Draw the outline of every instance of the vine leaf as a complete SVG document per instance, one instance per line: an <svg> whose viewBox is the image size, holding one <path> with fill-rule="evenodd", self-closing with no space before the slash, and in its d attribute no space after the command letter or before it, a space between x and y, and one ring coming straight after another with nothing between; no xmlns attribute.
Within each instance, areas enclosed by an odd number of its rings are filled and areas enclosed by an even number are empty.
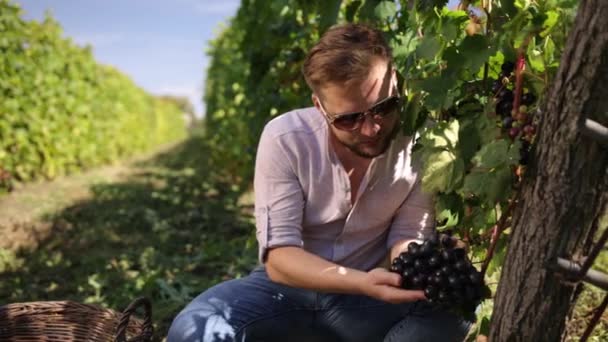
<svg viewBox="0 0 608 342"><path fill-rule="evenodd" d="M506 139L500 139L489 143L489 144L483 146L479 152L474 156L472 160L477 167L488 169L491 169L503 166L517 165L519 158L519 148L521 147L521 143L517 142L514 144L510 144Z"/></svg>
<svg viewBox="0 0 608 342"><path fill-rule="evenodd" d="M463 40L458 49L464 57L466 67L468 67L471 72L477 72L494 53L488 40L485 36L477 34L476 35L468 36Z"/></svg>
<svg viewBox="0 0 608 342"><path fill-rule="evenodd" d="M392 1L381 1L375 8L374 12L377 19L381 21L387 20L393 18L397 12L397 8L395 3Z"/></svg>
<svg viewBox="0 0 608 342"><path fill-rule="evenodd" d="M474 170L465 177L463 186L459 193L464 197L476 196L487 202L494 203L502 199L507 197L511 190L512 176L512 170L508 167L505 166L493 169L489 171L482 171Z"/></svg>

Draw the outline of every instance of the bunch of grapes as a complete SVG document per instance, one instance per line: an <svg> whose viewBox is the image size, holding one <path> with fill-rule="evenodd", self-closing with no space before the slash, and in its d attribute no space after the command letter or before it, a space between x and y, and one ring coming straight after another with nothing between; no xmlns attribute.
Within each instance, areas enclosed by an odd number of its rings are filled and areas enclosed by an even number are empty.
<svg viewBox="0 0 608 342"><path fill-rule="evenodd" d="M483 298L487 298L489 289L485 285L482 275L471 263L465 250L455 246L455 240L448 234L441 234L435 233L421 244L414 242L410 243L406 252L402 252L399 256L392 260L391 271L402 275L402 288L407 289L423 290L428 300L433 303L466 315L472 314Z"/></svg>
<svg viewBox="0 0 608 342"><path fill-rule="evenodd" d="M509 89L515 64L508 61L501 65L501 72L498 79L493 83L492 90L496 103L495 112L502 117L501 126L503 130L513 141L519 137L522 142L520 164L526 165L531 144L536 133L536 129L537 125L532 114L529 110L532 105L536 102L536 96L531 92L526 92L522 94L520 108L513 109L514 95L513 90Z"/></svg>

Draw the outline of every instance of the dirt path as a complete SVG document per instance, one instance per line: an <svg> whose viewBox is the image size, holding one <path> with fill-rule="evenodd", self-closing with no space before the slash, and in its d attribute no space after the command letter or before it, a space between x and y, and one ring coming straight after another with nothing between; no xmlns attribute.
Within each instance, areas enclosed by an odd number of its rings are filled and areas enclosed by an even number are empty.
<svg viewBox="0 0 608 342"><path fill-rule="evenodd" d="M28 249L37 247L38 243L46 238L51 230L53 224L63 224L59 222L52 222L48 216L78 202L86 200L92 196L91 187L96 184L118 182L127 178L139 170L135 165L136 163L153 157L174 147L175 143L160 148L150 153L144 154L116 164L90 170L83 173L61 177L52 181L45 181L27 184L9 194L0 197L0 248L15 251L22 248Z"/></svg>

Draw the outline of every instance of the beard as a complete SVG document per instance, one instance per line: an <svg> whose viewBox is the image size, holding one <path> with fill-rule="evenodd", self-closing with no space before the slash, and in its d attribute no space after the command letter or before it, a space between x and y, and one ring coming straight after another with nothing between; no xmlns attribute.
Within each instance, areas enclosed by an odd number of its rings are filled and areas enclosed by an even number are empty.
<svg viewBox="0 0 608 342"><path fill-rule="evenodd" d="M373 142L371 146L367 143L355 142L347 142L337 139L341 144L346 147L352 152L360 157L371 159L376 157L382 154L389 148L391 143L400 131L400 121L398 120L394 126L391 132L385 136L378 138L378 140Z"/></svg>

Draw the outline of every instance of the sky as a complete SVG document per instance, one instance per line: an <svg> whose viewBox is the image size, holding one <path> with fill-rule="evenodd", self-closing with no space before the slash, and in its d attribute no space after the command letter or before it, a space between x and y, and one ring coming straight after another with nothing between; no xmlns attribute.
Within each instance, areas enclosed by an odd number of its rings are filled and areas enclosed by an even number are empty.
<svg viewBox="0 0 608 342"><path fill-rule="evenodd" d="M203 115L202 91L207 67L209 60L205 53L209 41L218 33L222 23L227 25L229 18L235 15L241 0L11 0L23 9L23 17L27 20L42 20L46 10L50 10L52 15L64 29L64 35L71 37L80 45L91 44L97 62L112 65L131 77L135 83L153 94L168 94L188 97L196 109L198 117Z"/></svg>

